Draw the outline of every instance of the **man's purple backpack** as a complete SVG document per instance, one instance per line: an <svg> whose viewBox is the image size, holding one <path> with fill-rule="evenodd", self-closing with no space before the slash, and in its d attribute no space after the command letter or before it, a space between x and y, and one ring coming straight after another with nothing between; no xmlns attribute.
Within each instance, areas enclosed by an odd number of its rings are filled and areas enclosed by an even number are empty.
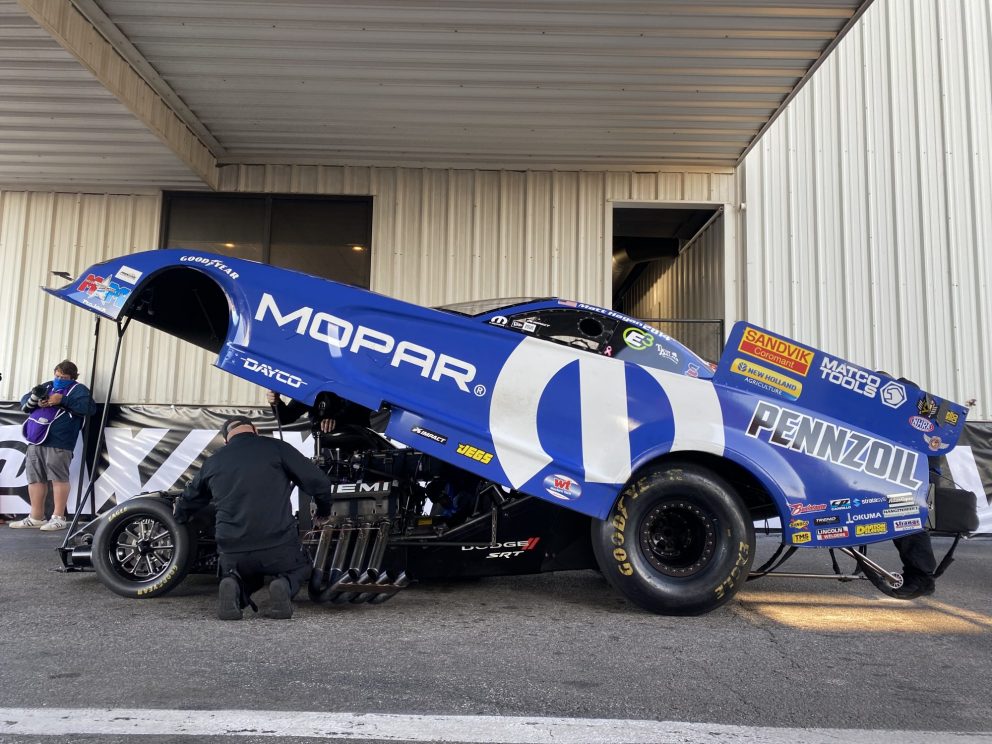
<svg viewBox="0 0 992 744"><path fill-rule="evenodd" d="M26 441L31 444L40 445L46 440L53 422L62 415L73 415L67 409L57 406L38 407L32 411L22 425L22 433ZM63 393L63 397L67 397L75 387L75 383Z"/></svg>

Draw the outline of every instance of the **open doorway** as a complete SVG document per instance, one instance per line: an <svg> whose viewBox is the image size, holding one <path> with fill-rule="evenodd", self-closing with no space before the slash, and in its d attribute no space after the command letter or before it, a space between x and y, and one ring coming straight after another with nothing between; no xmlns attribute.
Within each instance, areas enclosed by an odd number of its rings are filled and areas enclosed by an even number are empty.
<svg viewBox="0 0 992 744"><path fill-rule="evenodd" d="M724 231L723 206L719 204L682 204L669 206L615 203L612 210L613 308L628 315L644 320L660 330L678 339L709 360L719 359L723 347L725 306L724 287Z"/></svg>

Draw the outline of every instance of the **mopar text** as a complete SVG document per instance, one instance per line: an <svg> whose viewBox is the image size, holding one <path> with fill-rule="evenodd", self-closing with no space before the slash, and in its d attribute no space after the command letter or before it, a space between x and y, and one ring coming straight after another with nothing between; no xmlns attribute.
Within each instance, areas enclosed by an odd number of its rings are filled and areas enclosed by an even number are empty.
<svg viewBox="0 0 992 744"><path fill-rule="evenodd" d="M348 320L320 311L315 312L313 307L301 307L285 314L278 307L274 298L268 293L263 293L254 320L263 321L269 314L279 327L295 323L295 332L325 344L330 348L346 349L352 353L358 353L363 349L384 354L391 354L390 365L397 368L403 363L419 368L421 377L428 377L435 382L447 377L466 393L470 391L469 384L476 376L476 368L472 364L406 340L397 341L392 335L363 325L356 326Z"/></svg>

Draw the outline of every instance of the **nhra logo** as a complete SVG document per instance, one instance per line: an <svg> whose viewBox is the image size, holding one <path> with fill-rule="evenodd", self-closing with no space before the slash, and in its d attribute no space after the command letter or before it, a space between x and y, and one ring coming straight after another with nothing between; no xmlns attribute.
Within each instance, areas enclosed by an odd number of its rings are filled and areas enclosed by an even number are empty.
<svg viewBox="0 0 992 744"><path fill-rule="evenodd" d="M932 432L935 427L934 423L927 418L922 416L913 416L908 419L910 425L917 430L926 433Z"/></svg>
<svg viewBox="0 0 992 744"><path fill-rule="evenodd" d="M348 320L308 307L302 307L284 315L277 306L274 298L268 292L263 294L253 320L263 321L269 314L279 327L295 323L295 334L307 336L327 346L333 355L340 356L335 350L347 349L350 353L357 354L363 349L390 355L390 366L399 368L402 363L419 368L421 376L437 382L445 378L455 383L459 389L466 393L470 392L469 384L476 376L476 367L470 363L406 340L397 341L392 335L363 325L356 326ZM477 395L484 394L484 388L477 386Z"/></svg>
<svg viewBox="0 0 992 744"><path fill-rule="evenodd" d="M546 492L550 495L558 499L568 501L572 501L580 497L581 493L581 487L575 480L566 476L558 474L554 474L546 477L543 482Z"/></svg>

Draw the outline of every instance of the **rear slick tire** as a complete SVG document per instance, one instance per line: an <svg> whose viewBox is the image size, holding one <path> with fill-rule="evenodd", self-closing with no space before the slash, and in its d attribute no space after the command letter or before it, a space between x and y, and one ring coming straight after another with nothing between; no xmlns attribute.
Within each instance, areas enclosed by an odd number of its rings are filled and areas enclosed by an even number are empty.
<svg viewBox="0 0 992 744"><path fill-rule="evenodd" d="M117 505L105 515L94 536L91 561L100 581L113 592L124 597L140 599L158 597L170 591L183 581L190 569L196 548L196 542L186 525L176 523L169 500L153 497L137 497Z"/></svg>
<svg viewBox="0 0 992 744"><path fill-rule="evenodd" d="M748 576L754 557L754 527L747 509L731 485L705 467L690 463L672 463L639 476L625 486L606 521L594 520L592 530L594 551L603 574L612 585L638 606L655 613L670 615L697 615L711 611L727 602L740 588Z"/></svg>

